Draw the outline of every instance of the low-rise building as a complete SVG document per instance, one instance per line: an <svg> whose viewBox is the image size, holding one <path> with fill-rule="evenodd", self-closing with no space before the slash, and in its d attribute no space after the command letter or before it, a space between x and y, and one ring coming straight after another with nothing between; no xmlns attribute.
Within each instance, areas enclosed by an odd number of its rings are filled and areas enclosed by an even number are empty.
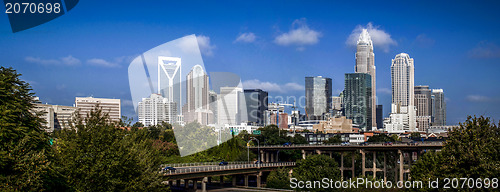
<svg viewBox="0 0 500 192"><path fill-rule="evenodd" d="M331 117L326 121L321 121L317 124L313 125L313 129L317 132L326 133L351 133L353 132L352 121L351 119L347 119L344 115L340 117Z"/></svg>

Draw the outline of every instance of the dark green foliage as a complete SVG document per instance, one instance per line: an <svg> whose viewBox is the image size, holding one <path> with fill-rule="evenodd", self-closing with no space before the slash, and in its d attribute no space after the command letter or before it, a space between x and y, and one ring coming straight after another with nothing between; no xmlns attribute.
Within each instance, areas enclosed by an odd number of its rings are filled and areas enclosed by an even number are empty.
<svg viewBox="0 0 500 192"><path fill-rule="evenodd" d="M55 163L61 165L61 171L66 176L66 180L72 188L77 191L130 191L141 190L152 191L161 189L161 178L158 172L160 163L161 163L157 157L159 153L153 147L152 141L144 138L139 132L129 132L118 128L115 124L110 122L108 115L99 110L93 110L87 118L83 119L76 118L72 123L73 127L71 130L63 130L55 135L58 137L55 143L57 159Z"/></svg>
<svg viewBox="0 0 500 192"><path fill-rule="evenodd" d="M289 173L290 169L284 168L279 168L279 169L272 171L267 178L266 185L267 188L286 189L290 189L290 180Z"/></svg>
<svg viewBox="0 0 500 192"><path fill-rule="evenodd" d="M396 140L392 137L390 137L385 134L378 134L380 135L375 135L369 138L367 142L395 142Z"/></svg>
<svg viewBox="0 0 500 192"><path fill-rule="evenodd" d="M58 182L58 178L61 175L54 171L50 162L51 158L51 148L49 144L49 137L43 129L41 125L42 120L31 112L34 93L31 92L31 87L19 78L21 75L11 68L0 67L0 191L38 191L64 189L64 183Z"/></svg>
<svg viewBox="0 0 500 192"><path fill-rule="evenodd" d="M446 142L441 152L428 152L418 161L412 167L412 179L425 181L429 179L442 178L497 178L500 174L500 128L489 120L489 118L481 117L478 118L469 116L465 123L460 123L460 127L453 130L448 133L449 137Z"/></svg>
<svg viewBox="0 0 500 192"><path fill-rule="evenodd" d="M292 177L296 178L299 181L320 181L324 178L328 178L335 181L340 180L340 170L336 161L333 159L325 155L311 155L306 157L306 159L297 161L297 167L293 171ZM309 189L312 191L330 191L333 189L319 189Z"/></svg>

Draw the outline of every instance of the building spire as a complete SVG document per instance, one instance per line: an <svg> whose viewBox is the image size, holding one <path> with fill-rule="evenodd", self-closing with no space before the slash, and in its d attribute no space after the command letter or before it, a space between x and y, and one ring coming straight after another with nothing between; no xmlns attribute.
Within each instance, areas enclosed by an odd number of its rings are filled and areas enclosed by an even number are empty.
<svg viewBox="0 0 500 192"><path fill-rule="evenodd" d="M367 30L368 29L362 29L362 31L357 42L357 44L364 43L371 45L372 45L372 41L370 36Z"/></svg>

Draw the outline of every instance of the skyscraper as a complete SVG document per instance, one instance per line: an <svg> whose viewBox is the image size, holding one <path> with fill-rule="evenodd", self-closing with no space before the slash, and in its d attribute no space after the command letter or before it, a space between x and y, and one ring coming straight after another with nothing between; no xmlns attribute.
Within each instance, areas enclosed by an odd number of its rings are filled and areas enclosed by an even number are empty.
<svg viewBox="0 0 500 192"><path fill-rule="evenodd" d="M218 106L217 100L218 96L216 92L212 90L210 90L209 93L209 110L212 111L213 115L211 123L216 124L218 123L218 117L217 104Z"/></svg>
<svg viewBox="0 0 500 192"><path fill-rule="evenodd" d="M137 108L139 121L145 126L157 125L164 121L171 124L175 123L176 115L177 114L176 105L174 102L170 102L168 99L163 97L159 94L153 94L148 98L143 98L138 104L138 110Z"/></svg>
<svg viewBox="0 0 500 192"><path fill-rule="evenodd" d="M203 68L199 65L195 65L191 70L186 77L186 106L183 112L185 122L191 122L196 121L203 125L205 125L213 123L212 118L213 114L209 107L209 79Z"/></svg>
<svg viewBox="0 0 500 192"><path fill-rule="evenodd" d="M252 124L259 125L264 125L264 116L265 110L269 109L267 108L268 103L268 92L264 91L260 89L245 89L244 92L246 102L246 106L248 118L248 122Z"/></svg>
<svg viewBox="0 0 500 192"><path fill-rule="evenodd" d="M431 91L427 85L423 85L419 86L415 86L414 88L415 104L417 111L416 110L416 115L417 127L419 131L425 131L429 128L431 121L432 110L431 101Z"/></svg>
<svg viewBox="0 0 500 192"><path fill-rule="evenodd" d="M332 82L331 78L325 78L321 76L315 77L305 77L305 86L306 106L305 110L309 120L327 119L322 117L328 113L332 103Z"/></svg>
<svg viewBox="0 0 500 192"><path fill-rule="evenodd" d="M355 55L356 59L356 63L355 70L356 73L363 73L370 74L371 78L371 88L372 86L371 95L371 106L372 112L371 116L373 116L371 124L373 127L377 127L376 119L376 68L374 64L374 59L373 44L370 36L367 30L363 29L357 42L357 51Z"/></svg>
<svg viewBox="0 0 500 192"><path fill-rule="evenodd" d="M158 93L162 95L163 97L167 98L169 102L174 102L177 106L182 107L182 98L181 81L182 83L181 74L182 74L181 69L181 58L177 57L170 57L158 56ZM169 114L173 114L173 111L170 111ZM182 116L182 110L177 111L180 112Z"/></svg>
<svg viewBox="0 0 500 192"><path fill-rule="evenodd" d="M238 125L240 122L239 115L240 117L240 103L242 95L243 90L238 87L220 87L220 94L218 97L218 104L217 108L218 112L218 124L223 125L227 124L230 125Z"/></svg>
<svg viewBox="0 0 500 192"><path fill-rule="evenodd" d="M383 128L383 105L376 105L376 116L377 128L378 130L382 130Z"/></svg>
<svg viewBox="0 0 500 192"><path fill-rule="evenodd" d="M373 111L372 104L371 94L372 89L371 84L371 76L366 73L346 73L345 76L345 89L343 93L344 99L344 109L346 118L352 119L353 126L360 128L366 131L372 130L372 117L373 119L372 112Z"/></svg>
<svg viewBox="0 0 500 192"><path fill-rule="evenodd" d="M441 89L432 89L432 95L431 93L432 101L432 125L435 126L441 126L446 125L446 103L443 90Z"/></svg>
<svg viewBox="0 0 500 192"><path fill-rule="evenodd" d="M408 131L412 132L416 131L416 121L415 117L416 109L414 103L414 60L410 58L408 54L404 53L400 53L392 60L391 71L392 90L392 94L391 115L390 117L391 121L386 128L388 132L403 132Z"/></svg>
<svg viewBox="0 0 500 192"><path fill-rule="evenodd" d="M90 115L90 111L96 109L96 106L97 107L102 110L103 113L107 113L112 121L115 122L119 122L121 119L121 106L120 99L107 99L103 98L83 97L76 97L75 100L75 105L78 109L78 115L82 118L86 118L89 113Z"/></svg>

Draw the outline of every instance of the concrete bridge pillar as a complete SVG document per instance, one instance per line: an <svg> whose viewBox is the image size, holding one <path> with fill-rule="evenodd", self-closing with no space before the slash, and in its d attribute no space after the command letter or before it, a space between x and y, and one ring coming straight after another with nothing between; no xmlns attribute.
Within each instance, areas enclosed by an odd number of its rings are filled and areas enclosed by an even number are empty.
<svg viewBox="0 0 500 192"><path fill-rule="evenodd" d="M329 154L330 158L332 158L332 153L334 153L330 151Z"/></svg>
<svg viewBox="0 0 500 192"><path fill-rule="evenodd" d="M194 191L196 191L198 187L197 184L198 179L197 181L197 179L193 179L193 187Z"/></svg>
<svg viewBox="0 0 500 192"><path fill-rule="evenodd" d="M269 161L269 153L266 152L266 156L265 154L266 158L265 162L268 163Z"/></svg>
<svg viewBox="0 0 500 192"><path fill-rule="evenodd" d="M399 148L398 151L400 164L399 162L399 181L403 181L404 168L403 167L404 162L403 155L402 151Z"/></svg>
<svg viewBox="0 0 500 192"><path fill-rule="evenodd" d="M384 163L383 167L384 165L383 171L384 177L384 181L387 181L387 165L386 156L386 152L383 152L384 156Z"/></svg>
<svg viewBox="0 0 500 192"><path fill-rule="evenodd" d="M261 158L259 159L262 161L264 161L264 158L265 154L263 150L261 150L260 153Z"/></svg>
<svg viewBox="0 0 500 192"><path fill-rule="evenodd" d="M236 185L237 179L237 175L233 175L232 178L232 186L235 187Z"/></svg>
<svg viewBox="0 0 500 192"><path fill-rule="evenodd" d="M365 152L364 150L360 150L360 152L362 155L362 175L364 178L366 170L365 165L365 159L366 161L365 156Z"/></svg>
<svg viewBox="0 0 500 192"><path fill-rule="evenodd" d="M351 169L352 173L352 177L350 178L355 178L355 158L354 151L351 155L351 158L352 162L351 160L352 164Z"/></svg>
<svg viewBox="0 0 500 192"><path fill-rule="evenodd" d="M341 173L341 180L343 180L344 176L344 159L343 152L340 152L341 156L341 163L340 167ZM331 151L330 153L330 159L331 157Z"/></svg>
<svg viewBox="0 0 500 192"><path fill-rule="evenodd" d="M270 155L270 162L274 162L274 152L271 152Z"/></svg>
<svg viewBox="0 0 500 192"><path fill-rule="evenodd" d="M186 190L189 189L189 180L184 180L184 184L185 186L184 187Z"/></svg>
<svg viewBox="0 0 500 192"><path fill-rule="evenodd" d="M208 178L206 177L205 176L202 180L201 184L202 192L206 192L206 185L208 181Z"/></svg>
<svg viewBox="0 0 500 192"><path fill-rule="evenodd" d="M247 175L244 175L244 186L247 187L248 187L248 181L249 183L248 179L249 175L245 174Z"/></svg>
<svg viewBox="0 0 500 192"><path fill-rule="evenodd" d="M223 187L224 185L224 176L220 176L220 186Z"/></svg>
<svg viewBox="0 0 500 192"><path fill-rule="evenodd" d="M260 171L257 175L256 181L257 183L257 188L260 188L261 186L261 181L262 171Z"/></svg>
<svg viewBox="0 0 500 192"><path fill-rule="evenodd" d="M376 165L376 151L373 151L373 168L372 166L373 179L376 179L377 168Z"/></svg>
<svg viewBox="0 0 500 192"><path fill-rule="evenodd" d="M319 155L321 155L322 151L321 153L321 150L316 150L316 153Z"/></svg>
<svg viewBox="0 0 500 192"><path fill-rule="evenodd" d="M305 150L300 151L302 152L302 158L305 159L306 159L306 155Z"/></svg>

